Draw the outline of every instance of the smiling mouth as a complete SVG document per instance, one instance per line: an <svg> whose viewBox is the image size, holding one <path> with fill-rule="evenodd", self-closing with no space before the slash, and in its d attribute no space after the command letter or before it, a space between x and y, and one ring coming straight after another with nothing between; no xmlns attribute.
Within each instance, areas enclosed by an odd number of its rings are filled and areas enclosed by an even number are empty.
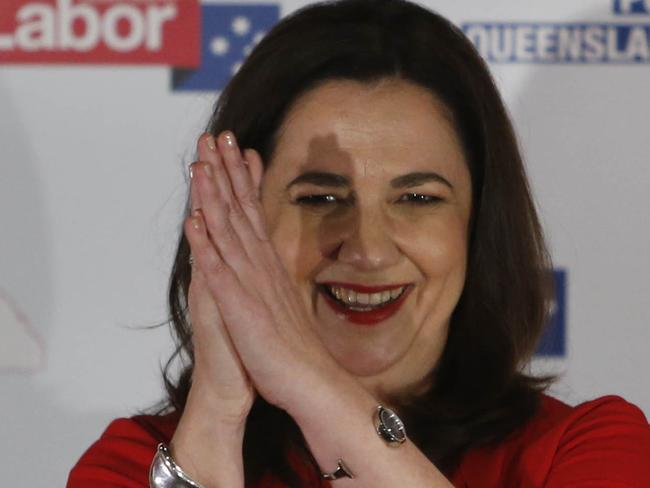
<svg viewBox="0 0 650 488"><path fill-rule="evenodd" d="M318 284L319 290L341 307L351 311L360 312L365 312L382 309L398 301L409 287L406 285L389 290L385 290L381 292L367 294L363 293L359 293L349 289L325 284Z"/></svg>

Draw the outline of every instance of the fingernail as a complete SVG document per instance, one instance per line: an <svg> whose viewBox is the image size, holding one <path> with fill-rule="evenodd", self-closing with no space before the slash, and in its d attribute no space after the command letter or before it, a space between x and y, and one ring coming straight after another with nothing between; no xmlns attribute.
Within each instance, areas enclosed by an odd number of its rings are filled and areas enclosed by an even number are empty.
<svg viewBox="0 0 650 488"><path fill-rule="evenodd" d="M206 138L206 143L210 150L215 151L216 151L216 145L214 137L213 138L212 134L209 134Z"/></svg>
<svg viewBox="0 0 650 488"><path fill-rule="evenodd" d="M207 163L206 163L204 164L203 165L203 169L207 176L211 178L212 178L212 169L211 164Z"/></svg>
<svg viewBox="0 0 650 488"><path fill-rule="evenodd" d="M192 179L194 175L193 168L193 164L190 164L189 167L189 171L190 179Z"/></svg>
<svg viewBox="0 0 650 488"><path fill-rule="evenodd" d="M193 209L191 215L192 217L191 220L192 225L196 230L200 230L200 222L202 219L201 213L200 209Z"/></svg>
<svg viewBox="0 0 650 488"><path fill-rule="evenodd" d="M228 147L233 148L236 146L236 142L235 137L233 133L229 131L225 133L224 138L225 141Z"/></svg>
<svg viewBox="0 0 650 488"><path fill-rule="evenodd" d="M198 231L199 229L200 231L200 224L198 219L194 217L192 217L191 222L194 229Z"/></svg>

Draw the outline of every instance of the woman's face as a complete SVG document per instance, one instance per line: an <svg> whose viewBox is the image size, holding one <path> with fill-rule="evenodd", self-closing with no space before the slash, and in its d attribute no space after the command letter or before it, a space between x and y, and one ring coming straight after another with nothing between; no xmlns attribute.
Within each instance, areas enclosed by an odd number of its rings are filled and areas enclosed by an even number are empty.
<svg viewBox="0 0 650 488"><path fill-rule="evenodd" d="M406 81L387 79L374 85L350 81L330 81L308 92L296 101L279 131L275 152L262 178L262 202L273 244L314 318L315 331L336 361L378 395L425 387L429 372L435 367L446 342L450 317L463 289L466 269L468 225L471 208L471 180L461 146L444 106L425 89ZM383 294L352 294L333 286L362 292L361 286L388 288ZM400 292L400 285L409 285L393 305L381 305L385 299ZM351 310L370 306L380 300L374 311ZM346 304L335 305L327 289ZM422 172L425 178L407 177Z"/></svg>

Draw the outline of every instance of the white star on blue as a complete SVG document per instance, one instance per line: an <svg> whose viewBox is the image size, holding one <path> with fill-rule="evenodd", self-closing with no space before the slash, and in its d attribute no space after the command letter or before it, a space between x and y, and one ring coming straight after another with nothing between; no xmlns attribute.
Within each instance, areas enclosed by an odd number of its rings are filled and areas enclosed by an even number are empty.
<svg viewBox="0 0 650 488"><path fill-rule="evenodd" d="M256 5L238 4L207 4L202 6L202 21L201 66L194 70L173 70L173 89L180 91L221 91L233 75L237 72L248 55L279 19L280 6L271 4Z"/></svg>

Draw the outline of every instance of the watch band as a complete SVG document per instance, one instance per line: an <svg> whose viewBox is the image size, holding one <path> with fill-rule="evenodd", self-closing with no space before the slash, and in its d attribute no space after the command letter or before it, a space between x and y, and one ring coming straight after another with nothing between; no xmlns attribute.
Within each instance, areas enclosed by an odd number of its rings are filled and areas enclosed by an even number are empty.
<svg viewBox="0 0 650 488"><path fill-rule="evenodd" d="M194 481L174 462L168 449L162 442L157 446L157 451L151 464L149 475L149 480L150 488L204 488L199 483Z"/></svg>

